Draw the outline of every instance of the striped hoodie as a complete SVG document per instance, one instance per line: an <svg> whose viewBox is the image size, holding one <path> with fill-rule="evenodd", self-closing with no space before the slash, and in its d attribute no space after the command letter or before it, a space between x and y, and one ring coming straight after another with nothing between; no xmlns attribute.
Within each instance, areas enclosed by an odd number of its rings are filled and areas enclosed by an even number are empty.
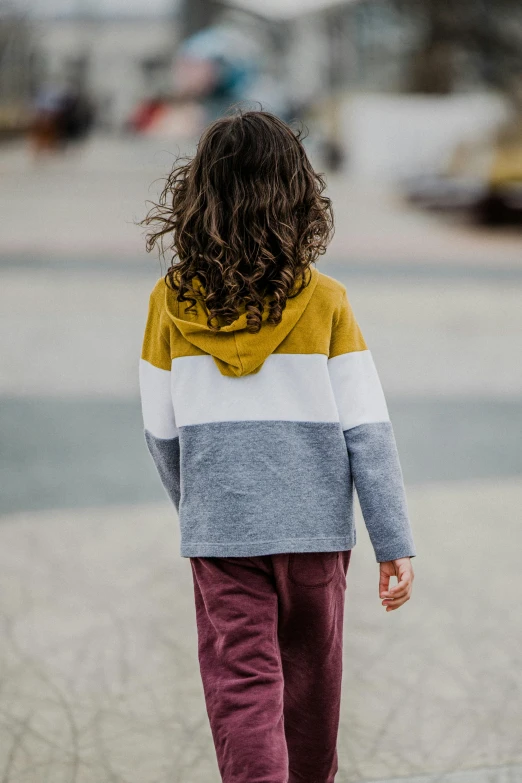
<svg viewBox="0 0 522 783"><path fill-rule="evenodd" d="M208 329L205 303L198 298L195 312L187 312L188 302L178 302L176 293L161 278L151 293L140 365L140 388L146 442L168 495L179 513L182 556L253 556L279 553L349 550L357 543L352 506L354 485L378 563L415 554L400 465L392 427L376 368L341 284L312 268L310 284L288 302L279 325L263 322L259 334L248 333L245 313L216 333Z"/></svg>

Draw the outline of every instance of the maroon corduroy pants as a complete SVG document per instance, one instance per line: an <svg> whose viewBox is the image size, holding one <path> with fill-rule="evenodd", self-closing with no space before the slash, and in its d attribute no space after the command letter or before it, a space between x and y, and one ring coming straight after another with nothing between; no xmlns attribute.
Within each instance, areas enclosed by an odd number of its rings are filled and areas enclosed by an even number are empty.
<svg viewBox="0 0 522 783"><path fill-rule="evenodd" d="M343 620L346 576L351 554L351 550L339 552L281 554L251 557L191 558L195 594L199 659L205 699L220 772L224 783L333 783L338 766L336 748L341 697Z"/></svg>

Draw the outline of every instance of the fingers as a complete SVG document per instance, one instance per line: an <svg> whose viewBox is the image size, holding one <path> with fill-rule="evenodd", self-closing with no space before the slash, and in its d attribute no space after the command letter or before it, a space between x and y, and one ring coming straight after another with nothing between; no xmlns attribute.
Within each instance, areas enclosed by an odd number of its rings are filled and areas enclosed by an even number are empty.
<svg viewBox="0 0 522 783"><path fill-rule="evenodd" d="M381 597L394 598L398 598L404 596L411 587L414 575L411 565L405 565L404 560L400 561L393 561L390 564L394 566L394 571L397 575L398 583L392 587L388 589L389 581L389 575L386 576L386 580L387 584L384 590L380 591ZM382 584L383 565L387 566L388 564L381 564L381 582ZM385 568L385 573L389 569Z"/></svg>
<svg viewBox="0 0 522 783"><path fill-rule="evenodd" d="M384 597L388 590L391 573L387 573L383 568L381 563L379 586L379 593L380 597Z"/></svg>
<svg viewBox="0 0 522 783"><path fill-rule="evenodd" d="M385 599L382 604L386 608L386 612L394 611L399 608L410 599L411 593L402 598L396 599Z"/></svg>
<svg viewBox="0 0 522 783"><path fill-rule="evenodd" d="M399 594L384 598L381 605L385 606L387 611L390 611L398 608L410 599L412 591L412 586L411 583L408 587Z"/></svg>
<svg viewBox="0 0 522 783"><path fill-rule="evenodd" d="M394 598L400 598L407 594L408 591L411 586L411 579L407 578L403 578L402 580L398 582L395 586L391 587L388 591L385 591L385 597Z"/></svg>
<svg viewBox="0 0 522 783"><path fill-rule="evenodd" d="M398 608L410 599L412 591L414 575L410 559L404 559L381 565L380 596L382 600L382 605L386 607L386 611L392 611ZM383 573L389 570L388 568L382 569L383 565L388 566L393 564L394 570L397 574L398 582L395 586L388 588L389 584L389 575L383 580ZM384 589L381 588L386 581Z"/></svg>

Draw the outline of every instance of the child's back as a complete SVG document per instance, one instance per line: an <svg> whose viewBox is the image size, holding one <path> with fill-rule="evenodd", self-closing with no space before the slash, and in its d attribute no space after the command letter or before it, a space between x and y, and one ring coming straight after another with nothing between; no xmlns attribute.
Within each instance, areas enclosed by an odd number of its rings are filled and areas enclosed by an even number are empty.
<svg viewBox="0 0 522 783"><path fill-rule="evenodd" d="M149 244L168 236L177 261L152 291L140 368L140 381L147 443L168 494L179 511L182 555L190 558L194 577L203 684L223 781L278 781L294 780L334 781L342 658L342 611L349 558L356 539L353 517L353 489L355 485L381 573L381 596L391 609L408 599L412 576L410 560L415 554L394 435L376 369L342 285L310 266L325 248L331 232L330 202L322 194L324 182L312 170L299 140L282 121L260 111L215 122L202 138L195 159L172 173L159 206L147 221L159 225ZM389 592L388 581L396 573L401 583Z"/></svg>

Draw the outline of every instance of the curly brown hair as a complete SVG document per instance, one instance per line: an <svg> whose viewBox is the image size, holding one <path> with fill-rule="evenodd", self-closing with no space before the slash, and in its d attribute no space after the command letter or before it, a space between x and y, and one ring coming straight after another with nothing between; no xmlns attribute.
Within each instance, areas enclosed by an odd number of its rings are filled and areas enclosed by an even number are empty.
<svg viewBox="0 0 522 783"><path fill-rule="evenodd" d="M202 295L208 314L208 327L216 331L236 320L242 311L247 313L248 332L259 332L264 316L269 323L279 324L288 298L295 296L310 282L310 265L325 251L333 232L333 215L330 199L323 194L326 185L324 176L315 172L309 161L302 143L303 135L272 114L264 111L235 111L233 115L220 118L211 124L202 135L194 157L183 163L178 159L159 198L141 224L151 228L147 235L147 251L158 245L160 253L171 252L171 264L165 276L167 286L178 291L177 300L190 302L189 311Z"/></svg>

